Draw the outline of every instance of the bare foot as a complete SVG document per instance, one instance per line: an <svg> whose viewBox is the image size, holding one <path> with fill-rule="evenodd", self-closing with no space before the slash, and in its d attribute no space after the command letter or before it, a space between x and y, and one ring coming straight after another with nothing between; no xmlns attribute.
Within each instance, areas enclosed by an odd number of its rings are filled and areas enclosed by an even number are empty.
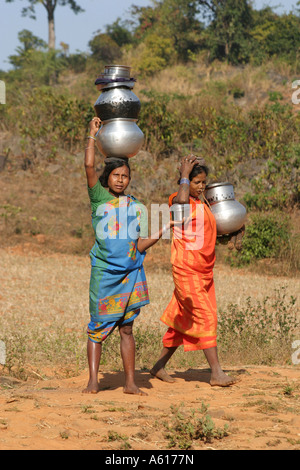
<svg viewBox="0 0 300 470"><path fill-rule="evenodd" d="M175 381L175 379L174 379L166 372L164 368L159 369L161 370L155 371L154 369L150 370L151 375L152 375L157 378L165 382L172 383L176 382Z"/></svg>
<svg viewBox="0 0 300 470"><path fill-rule="evenodd" d="M222 372L214 376L214 375L211 376L210 385L213 386L227 387L232 385L235 384L241 380L240 378L237 378L226 375L224 372Z"/></svg>
<svg viewBox="0 0 300 470"><path fill-rule="evenodd" d="M147 396L148 394L139 389L136 385L132 386L124 386L123 391L123 393L127 394L131 394L143 396Z"/></svg>
<svg viewBox="0 0 300 470"><path fill-rule="evenodd" d="M87 388L82 391L82 393L93 394L97 394L100 390L100 386L98 382L89 382Z"/></svg>

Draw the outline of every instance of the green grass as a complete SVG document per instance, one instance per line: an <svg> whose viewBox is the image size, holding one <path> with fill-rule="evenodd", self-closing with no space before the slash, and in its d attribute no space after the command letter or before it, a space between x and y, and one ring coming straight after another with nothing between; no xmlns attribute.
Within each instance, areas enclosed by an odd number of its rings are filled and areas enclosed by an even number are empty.
<svg viewBox="0 0 300 470"><path fill-rule="evenodd" d="M171 406L171 422L164 422L164 426L166 430L165 436L168 441L168 447L171 448L175 447L184 450L192 448L194 442L201 441L206 443L210 443L217 439L222 439L228 436L228 431L229 427L226 423L223 428L219 428L216 426L208 412L208 407L203 402L201 409L186 411L182 408Z"/></svg>

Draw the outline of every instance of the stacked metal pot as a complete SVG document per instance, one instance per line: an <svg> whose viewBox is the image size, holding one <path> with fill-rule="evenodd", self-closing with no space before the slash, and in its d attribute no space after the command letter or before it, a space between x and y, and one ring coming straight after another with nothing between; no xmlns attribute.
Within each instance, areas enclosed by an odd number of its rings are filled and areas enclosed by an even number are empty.
<svg viewBox="0 0 300 470"><path fill-rule="evenodd" d="M140 101L136 95L132 92L136 80L130 76L130 67L121 65L109 65L105 67L104 73L99 76L94 83L101 92L94 106L96 114L101 120L102 124L97 134L97 145L101 153L106 157L130 158L136 155L143 145L144 139L144 135L137 123L141 105Z"/></svg>

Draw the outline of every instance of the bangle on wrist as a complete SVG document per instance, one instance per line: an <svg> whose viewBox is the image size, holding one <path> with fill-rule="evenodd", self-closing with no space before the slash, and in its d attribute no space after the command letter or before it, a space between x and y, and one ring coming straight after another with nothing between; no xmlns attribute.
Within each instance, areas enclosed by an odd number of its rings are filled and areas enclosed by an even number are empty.
<svg viewBox="0 0 300 470"><path fill-rule="evenodd" d="M90 135L86 138L89 139L94 139L92 140L96 141L96 138L94 136L90 136Z"/></svg>
<svg viewBox="0 0 300 470"><path fill-rule="evenodd" d="M186 178L181 178L180 180L180 184L186 184L190 185L190 180Z"/></svg>

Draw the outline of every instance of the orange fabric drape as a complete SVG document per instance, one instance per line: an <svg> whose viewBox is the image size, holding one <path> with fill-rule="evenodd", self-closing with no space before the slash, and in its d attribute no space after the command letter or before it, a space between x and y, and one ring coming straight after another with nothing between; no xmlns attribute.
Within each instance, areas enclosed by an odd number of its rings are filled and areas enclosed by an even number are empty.
<svg viewBox="0 0 300 470"><path fill-rule="evenodd" d="M191 350L204 349L216 346L217 328L217 310L213 274L213 269L215 261L216 225L215 219L208 206L200 201L190 198L190 204L192 215L190 223L182 232L175 229L172 242L171 253L171 260L175 287L172 298L161 318L162 322L170 327L163 339L164 346L171 347L183 344L185 350ZM176 194L170 195L169 205L172 205L172 201Z"/></svg>

